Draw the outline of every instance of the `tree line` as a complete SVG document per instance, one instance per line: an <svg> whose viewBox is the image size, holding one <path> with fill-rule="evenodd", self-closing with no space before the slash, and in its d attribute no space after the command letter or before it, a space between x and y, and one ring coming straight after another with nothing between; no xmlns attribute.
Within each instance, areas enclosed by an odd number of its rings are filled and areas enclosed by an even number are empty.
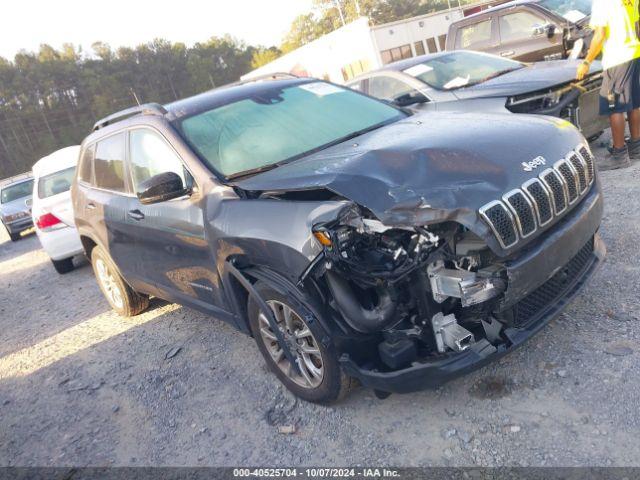
<svg viewBox="0 0 640 480"><path fill-rule="evenodd" d="M447 8L448 0L340 0L341 12L336 7L335 0L314 0L311 12L295 19L281 45L268 48L247 45L229 36L215 37L190 47L160 39L133 48L125 47L114 49L102 42L94 43L90 52L84 52L78 47L66 43L60 50L43 44L37 52L20 51L11 61L0 57L0 179L29 170L36 160L59 148L78 143L87 135L96 120L116 111L141 103L150 102L166 103L235 81L245 73L341 26L343 20L348 23L361 15L369 16L374 24L384 23Z"/></svg>

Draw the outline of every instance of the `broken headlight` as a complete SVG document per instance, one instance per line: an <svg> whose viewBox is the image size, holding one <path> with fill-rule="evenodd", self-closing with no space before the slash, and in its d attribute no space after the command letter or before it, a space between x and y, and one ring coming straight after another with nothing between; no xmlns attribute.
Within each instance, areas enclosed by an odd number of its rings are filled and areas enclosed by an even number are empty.
<svg viewBox="0 0 640 480"><path fill-rule="evenodd" d="M562 90L554 90L549 92L541 92L530 94L519 95L511 97L507 100L506 108L513 113L533 113L544 110L552 109L559 105L564 96L565 92Z"/></svg>

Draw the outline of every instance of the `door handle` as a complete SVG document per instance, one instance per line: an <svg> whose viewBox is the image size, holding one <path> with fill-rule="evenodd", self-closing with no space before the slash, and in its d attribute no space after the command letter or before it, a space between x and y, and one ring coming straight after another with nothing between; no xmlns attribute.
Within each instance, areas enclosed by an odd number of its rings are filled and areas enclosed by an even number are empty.
<svg viewBox="0 0 640 480"><path fill-rule="evenodd" d="M137 210L132 210L128 212L128 216L133 219L137 221L139 221L145 218L145 216L141 211L136 209Z"/></svg>
<svg viewBox="0 0 640 480"><path fill-rule="evenodd" d="M505 51L500 54L503 57L509 57L514 55L515 53L515 51L513 50L509 51Z"/></svg>
<svg viewBox="0 0 640 480"><path fill-rule="evenodd" d="M96 208L96 205L93 203L88 203L86 206L87 209L92 210Z"/></svg>

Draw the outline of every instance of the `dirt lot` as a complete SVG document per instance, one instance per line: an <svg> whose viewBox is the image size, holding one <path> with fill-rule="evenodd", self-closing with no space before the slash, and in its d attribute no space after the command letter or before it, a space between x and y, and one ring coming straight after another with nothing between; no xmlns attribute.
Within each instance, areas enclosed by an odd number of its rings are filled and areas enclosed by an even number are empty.
<svg viewBox="0 0 640 480"><path fill-rule="evenodd" d="M637 381L640 370L640 320L638 244L640 237L640 163L631 169L601 175L607 200L603 234L609 249L608 260L586 290L561 317L524 347L500 362L436 390L379 400L362 387L342 403L330 409L297 401L268 373L252 340L221 322L180 306L155 301L148 312L132 320L120 319L110 311L97 286L87 262L65 277L56 274L34 235L12 244L3 231L0 240L0 465L40 466L131 465L406 465L638 465L640 456L640 388ZM278 434L278 426L296 425L297 434Z"/></svg>

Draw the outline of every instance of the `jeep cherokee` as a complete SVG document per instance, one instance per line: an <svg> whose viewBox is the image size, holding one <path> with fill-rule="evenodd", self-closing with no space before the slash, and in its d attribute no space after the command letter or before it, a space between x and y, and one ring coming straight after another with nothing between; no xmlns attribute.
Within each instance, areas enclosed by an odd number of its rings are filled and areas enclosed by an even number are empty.
<svg viewBox="0 0 640 480"><path fill-rule="evenodd" d="M151 295L201 310L253 336L269 367L288 389L305 400L325 403L337 400L358 380L381 396L433 387L494 360L518 347L556 316L586 283L605 254L598 232L602 213L602 198L592 154L583 136L567 121L545 117L501 114L409 113L355 91L312 79L275 78L221 88L164 106L150 104L118 113L98 122L82 146L81 159L72 192L77 226L101 289L115 312L134 316L146 308Z"/></svg>

